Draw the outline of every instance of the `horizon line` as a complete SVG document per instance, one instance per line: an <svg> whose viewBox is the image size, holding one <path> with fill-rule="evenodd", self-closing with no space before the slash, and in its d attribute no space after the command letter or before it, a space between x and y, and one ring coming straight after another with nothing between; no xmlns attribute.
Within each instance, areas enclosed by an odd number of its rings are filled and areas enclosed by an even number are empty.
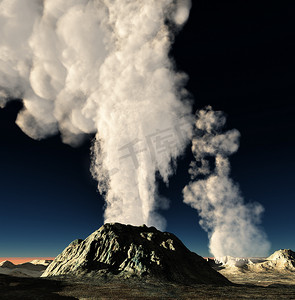
<svg viewBox="0 0 295 300"><path fill-rule="evenodd" d="M14 264L20 264L33 261L34 260L53 260L56 258L54 257L38 257L34 256L30 257L26 256L27 257L0 257L0 263L4 261L9 261L13 263Z"/></svg>

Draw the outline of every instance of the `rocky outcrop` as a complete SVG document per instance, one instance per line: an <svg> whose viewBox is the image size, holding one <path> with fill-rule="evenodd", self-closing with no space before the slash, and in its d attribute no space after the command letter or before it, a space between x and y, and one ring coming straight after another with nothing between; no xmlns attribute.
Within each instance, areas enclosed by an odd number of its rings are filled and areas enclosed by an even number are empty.
<svg viewBox="0 0 295 300"><path fill-rule="evenodd" d="M230 284L227 279L213 270L203 258L188 250L176 236L170 233L159 231L153 227L124 225L117 223L106 224L92 234L84 240L78 239L74 241L59 255L55 259L47 268L41 277L64 275L87 276L95 277L96 276L115 276L116 278L145 277L184 283L221 284Z"/></svg>
<svg viewBox="0 0 295 300"><path fill-rule="evenodd" d="M295 261L295 252L289 249L283 249L276 251L266 259L271 260L273 261L276 260L283 260L293 262Z"/></svg>
<svg viewBox="0 0 295 300"><path fill-rule="evenodd" d="M271 255L263 262L257 264L251 265L248 268L251 270L263 272L264 271L279 271L277 272L290 271L295 272L295 254L292 250L288 249L282 249L275 252Z"/></svg>

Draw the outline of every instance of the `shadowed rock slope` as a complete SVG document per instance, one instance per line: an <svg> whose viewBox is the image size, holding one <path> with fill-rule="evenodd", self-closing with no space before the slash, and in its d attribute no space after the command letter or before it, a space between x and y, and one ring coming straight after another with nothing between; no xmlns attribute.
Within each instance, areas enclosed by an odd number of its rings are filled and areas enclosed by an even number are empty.
<svg viewBox="0 0 295 300"><path fill-rule="evenodd" d="M117 278L143 277L148 278L156 278L175 282L188 283L213 284L231 284L228 280L217 272L213 270L203 258L188 250L176 236L170 233L159 231L153 227L124 225L117 223L106 224L92 234L84 240L75 240L50 264L41 277L65 275L100 277L105 277L114 276Z"/></svg>

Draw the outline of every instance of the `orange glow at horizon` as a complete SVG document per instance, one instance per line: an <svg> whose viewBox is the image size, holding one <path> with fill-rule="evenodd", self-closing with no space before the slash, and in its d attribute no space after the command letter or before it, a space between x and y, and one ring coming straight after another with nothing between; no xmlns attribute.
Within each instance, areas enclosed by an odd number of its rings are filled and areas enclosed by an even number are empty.
<svg viewBox="0 0 295 300"><path fill-rule="evenodd" d="M53 260L56 258L54 257L0 257L0 263L7 260L8 261L12 262L14 264L21 264L27 262L29 262L35 260Z"/></svg>

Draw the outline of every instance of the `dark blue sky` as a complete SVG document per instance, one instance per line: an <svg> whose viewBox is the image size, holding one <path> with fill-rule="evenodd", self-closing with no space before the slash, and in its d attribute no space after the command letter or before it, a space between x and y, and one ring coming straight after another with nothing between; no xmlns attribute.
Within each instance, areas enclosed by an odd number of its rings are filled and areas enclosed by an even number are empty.
<svg viewBox="0 0 295 300"><path fill-rule="evenodd" d="M262 224L272 244L272 250L283 248L295 249L294 230L295 194L294 190L295 146L294 132L295 128L294 114L295 110L294 98L295 72L295 21L293 15L295 5L283 4L264 7L240 1L203 1L194 1L190 18L183 30L177 37L171 53L178 68L186 72L190 78L187 86L195 100L195 109L201 108L209 104L216 110L223 110L228 118L227 128L237 128L241 133L241 145L239 151L231 157L233 178L240 186L246 201L259 201L265 208ZM35 141L26 136L14 123L17 113L21 106L18 102L13 102L0 112L0 195L1 203L0 230L0 256L55 256L76 238L84 238L102 225L103 200L96 191L96 184L91 178L89 170L89 142L76 149L61 143L58 136L42 141ZM207 257L207 234L199 227L197 212L182 203L182 189L188 181L187 170L191 157L189 153L179 163L177 174L171 180L169 190L161 185L161 192L171 199L170 210L163 212L168 222L167 231L173 232L192 250Z"/></svg>

